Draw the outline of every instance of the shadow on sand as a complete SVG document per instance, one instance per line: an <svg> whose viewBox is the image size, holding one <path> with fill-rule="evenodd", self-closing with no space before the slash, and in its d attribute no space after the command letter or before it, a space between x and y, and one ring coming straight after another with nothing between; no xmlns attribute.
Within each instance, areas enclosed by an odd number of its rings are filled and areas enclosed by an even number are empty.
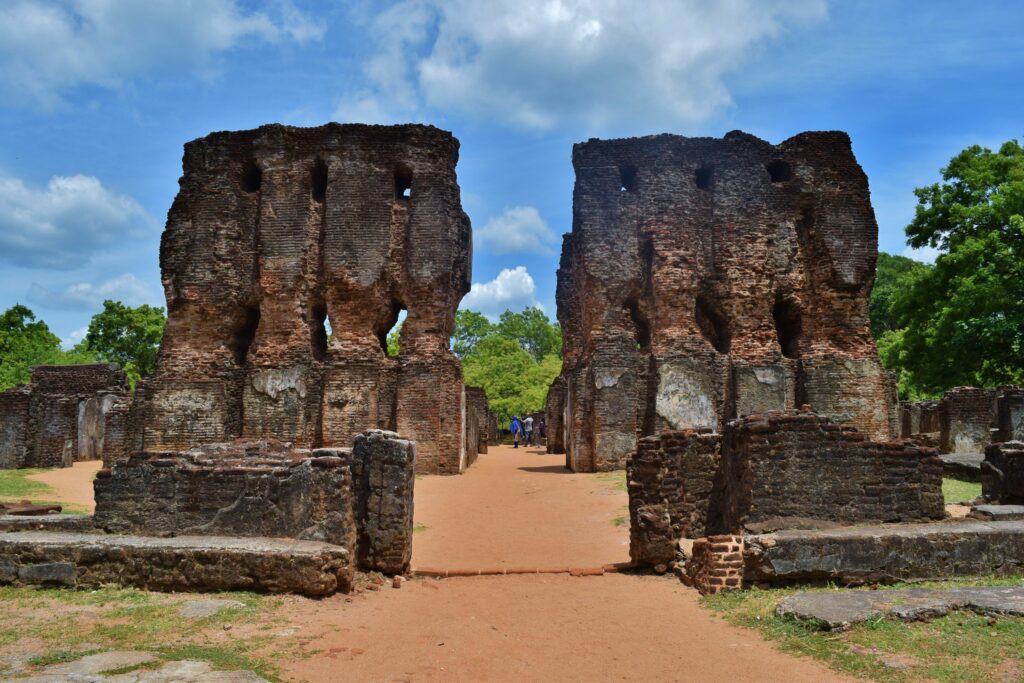
<svg viewBox="0 0 1024 683"><path fill-rule="evenodd" d="M526 466L516 468L520 471L538 473L548 473L571 474L573 472L563 465L549 465L547 466L540 466L530 467Z"/></svg>

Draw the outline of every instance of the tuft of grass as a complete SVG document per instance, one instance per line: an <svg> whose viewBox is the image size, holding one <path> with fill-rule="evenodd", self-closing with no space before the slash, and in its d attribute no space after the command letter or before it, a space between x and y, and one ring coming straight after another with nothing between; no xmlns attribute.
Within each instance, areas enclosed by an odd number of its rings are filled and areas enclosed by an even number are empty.
<svg viewBox="0 0 1024 683"><path fill-rule="evenodd" d="M99 649L85 649L83 650L60 650L33 657L27 660L31 666L41 667L54 664L65 663L77 660L87 656L103 651Z"/></svg>
<svg viewBox="0 0 1024 683"><path fill-rule="evenodd" d="M623 516L619 516L612 519L612 524L616 527L620 527L628 524L628 517Z"/></svg>
<svg viewBox="0 0 1024 683"><path fill-rule="evenodd" d="M0 470L0 500L17 501L24 499L37 499L53 492L52 488L44 483L28 479L29 476L45 472L45 469L14 469L12 470Z"/></svg>
<svg viewBox="0 0 1024 683"><path fill-rule="evenodd" d="M594 473L589 476L601 483L609 486L614 490L627 492L627 483L625 470L616 470L612 471Z"/></svg>
<svg viewBox="0 0 1024 683"><path fill-rule="evenodd" d="M970 681L1006 679L1003 674L1024 671L1024 618L1003 618L990 625L987 617L967 612L954 612L930 622L903 622L892 619L882 619L857 625L843 633L832 633L818 630L813 625L779 617L774 613L778 603L797 589L753 589L704 597L701 602L707 607L723 614L730 623L759 630L765 637L776 642L781 650L822 660L835 670L878 681L892 682L937 681L944 683L966 683ZM915 587L946 587L964 585L1021 585L1021 577L981 578L964 580L914 583ZM885 664L895 658L903 669ZM879 588L885 590L906 587L897 585ZM806 590L837 590L832 588Z"/></svg>
<svg viewBox="0 0 1024 683"><path fill-rule="evenodd" d="M946 477L943 480L942 487L944 498L946 504L959 503L966 501L972 501L981 495L981 484L977 482L972 482Z"/></svg>
<svg viewBox="0 0 1024 683"><path fill-rule="evenodd" d="M429 528L428 526L421 523L416 523L413 528L413 533L420 533L428 530Z"/></svg>

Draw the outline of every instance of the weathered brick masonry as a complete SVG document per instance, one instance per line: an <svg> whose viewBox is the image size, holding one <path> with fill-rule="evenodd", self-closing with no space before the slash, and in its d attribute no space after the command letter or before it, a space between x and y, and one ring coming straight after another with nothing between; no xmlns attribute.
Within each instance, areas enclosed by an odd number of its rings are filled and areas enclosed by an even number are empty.
<svg viewBox="0 0 1024 683"><path fill-rule="evenodd" d="M738 533L752 526L785 528L815 520L849 523L924 521L943 518L942 465L934 450L903 442L873 442L851 427L809 412L787 411L748 416L726 423L723 436L691 430L671 431L641 439L637 452L627 463L631 519L631 559L640 566L673 563L679 539Z"/></svg>
<svg viewBox="0 0 1024 683"><path fill-rule="evenodd" d="M116 403L128 396L127 379L117 364L91 364L64 366L37 366L32 369L32 382L0 393L0 468L41 467L67 467L76 461L102 458L105 439L106 415Z"/></svg>
<svg viewBox="0 0 1024 683"><path fill-rule="evenodd" d="M1024 440L1024 387L1011 385L992 389L969 387L957 387L947 391L939 401L901 402L901 436L923 445L934 446L944 453L967 454L981 454L989 443Z"/></svg>
<svg viewBox="0 0 1024 683"><path fill-rule="evenodd" d="M877 249L877 228L869 199L867 179L854 157L846 133L803 133L777 146L738 131L719 139L659 135L646 138L588 142L576 145L572 156L576 175L573 230L564 240L556 294L564 342L564 390L556 385L551 405L565 404L564 442L571 468L582 471L621 468L640 437L671 429L709 427L719 432L732 417L811 404L821 414L846 419L871 438L887 440L897 433L894 387L890 375L881 367L868 324L867 302L873 281Z"/></svg>
<svg viewBox="0 0 1024 683"><path fill-rule="evenodd" d="M981 468L982 494L992 503L1010 505L1024 505L1024 441L1009 441L1008 442L991 444L985 448L985 459L982 463Z"/></svg>
<svg viewBox="0 0 1024 683"><path fill-rule="evenodd" d="M268 125L254 130L213 134L186 144L180 190L171 209L161 244L161 268L168 306L168 321L155 372L138 392L139 404L127 451L178 451L206 443L272 437L310 448L348 446L355 435L373 427L395 430L417 442L420 472L458 473L464 461L462 368L448 346L456 309L470 285L470 222L462 210L455 172L459 144L451 134L426 125L378 126L329 124L315 129ZM386 337L402 310L406 310L397 359L386 356Z"/></svg>
<svg viewBox="0 0 1024 683"><path fill-rule="evenodd" d="M350 553L342 587L347 587L356 567L400 574L408 568L412 548L415 445L393 433L374 430L356 437L353 448L296 449L275 440L209 444L184 452L141 452L99 474L94 484L96 501L95 525L109 533L148 536L231 536L255 538L284 538L326 542Z"/></svg>

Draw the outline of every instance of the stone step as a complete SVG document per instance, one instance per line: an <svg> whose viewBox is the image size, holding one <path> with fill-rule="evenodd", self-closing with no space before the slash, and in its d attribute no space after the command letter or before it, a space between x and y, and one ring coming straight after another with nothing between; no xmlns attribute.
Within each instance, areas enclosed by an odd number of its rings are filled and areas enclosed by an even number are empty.
<svg viewBox="0 0 1024 683"><path fill-rule="evenodd" d="M185 536L167 538L47 531L15 531L0 534L0 584L29 585L60 585L92 588L110 584L160 591L206 592L240 590L320 596L350 590L354 572L353 563L346 548L322 542L255 537Z"/></svg>
<svg viewBox="0 0 1024 683"><path fill-rule="evenodd" d="M934 523L871 525L812 530L792 530L745 537L744 578L746 586L760 582L777 584L831 581L842 584L885 583L899 580L984 575L1010 575L1024 572L1024 521L997 521L960 520Z"/></svg>

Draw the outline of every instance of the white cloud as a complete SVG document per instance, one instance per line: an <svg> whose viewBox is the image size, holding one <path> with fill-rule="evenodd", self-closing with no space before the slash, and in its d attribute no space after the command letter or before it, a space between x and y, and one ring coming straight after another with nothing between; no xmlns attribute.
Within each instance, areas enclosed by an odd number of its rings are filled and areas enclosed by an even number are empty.
<svg viewBox="0 0 1024 683"><path fill-rule="evenodd" d="M924 246L918 248L907 246L903 251L902 255L909 258L922 262L930 264L934 263L936 258L940 253L938 249L930 246Z"/></svg>
<svg viewBox="0 0 1024 683"><path fill-rule="evenodd" d="M734 0L726 3L703 0L654 0L640 4L626 0L519 0L404 0L368 20L367 32L376 45L375 55L364 64L364 74L371 88L342 103L337 114L386 113L387 119L416 118L424 107L465 112L480 119L496 119L521 128L546 129L564 123L596 131L617 124L631 128L700 122L733 103L724 76L739 69L755 48L783 34L789 27L821 20L826 14L825 0Z"/></svg>
<svg viewBox="0 0 1024 683"><path fill-rule="evenodd" d="M98 285L86 282L73 283L58 292L37 283L32 283L26 296L30 302L50 308L59 309L100 309L103 301L108 299L118 301L131 306L136 306L148 303L153 304L158 300L151 287L131 273L126 273Z"/></svg>
<svg viewBox="0 0 1024 683"><path fill-rule="evenodd" d="M83 326L72 331L65 337L61 339L61 345L66 350L73 347L84 339L88 331L88 326Z"/></svg>
<svg viewBox="0 0 1024 683"><path fill-rule="evenodd" d="M154 221L133 198L110 191L96 177L81 175L52 177L45 188L32 188L19 179L0 175L0 260L22 266L68 268L83 264L95 252L141 234L143 228L153 227Z"/></svg>
<svg viewBox="0 0 1024 683"><path fill-rule="evenodd" d="M506 207L501 215L490 218L482 228L475 229L473 234L475 245L497 254L515 253L520 254L527 253L549 255L554 253L552 246L557 240L554 233L536 208L529 206Z"/></svg>
<svg viewBox="0 0 1024 683"><path fill-rule="evenodd" d="M536 285L525 266L518 266L513 269L503 269L494 280L484 283L473 283L470 291L463 299L460 308L468 310L472 310L483 314L494 321L507 309L518 311L528 307L544 308L536 299Z"/></svg>
<svg viewBox="0 0 1024 683"><path fill-rule="evenodd" d="M294 7L290 0L272 1L269 12L243 10L235 0L182 1L178 0L14 0L0 4L0 87L9 103L33 103L47 108L60 102L62 94L75 87L85 85L114 88L131 79L157 69L169 72L207 68L212 55L235 47L248 40L269 43L288 41L302 43L322 39L325 28Z"/></svg>

